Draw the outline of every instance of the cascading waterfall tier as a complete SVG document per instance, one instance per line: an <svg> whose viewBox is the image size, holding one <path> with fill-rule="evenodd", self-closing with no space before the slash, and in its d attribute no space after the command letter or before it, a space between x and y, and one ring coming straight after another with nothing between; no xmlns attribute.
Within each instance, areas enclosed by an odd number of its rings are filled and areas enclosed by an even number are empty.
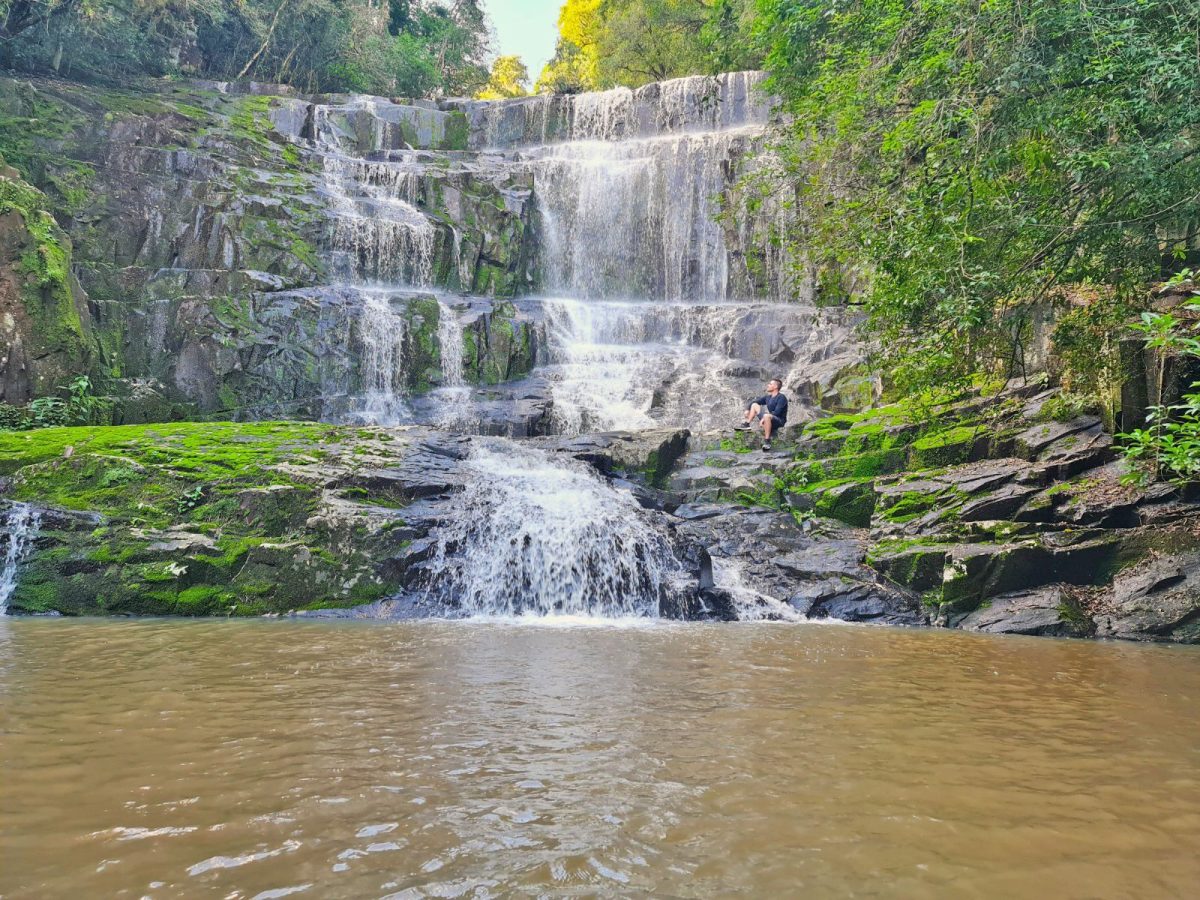
<svg viewBox="0 0 1200 900"><path fill-rule="evenodd" d="M24 503L13 503L0 520L0 616L6 615L8 602L16 588L18 570L31 551L40 526L40 513L35 507Z"/></svg>
<svg viewBox="0 0 1200 900"><path fill-rule="evenodd" d="M396 424L411 420L405 396L407 324L386 296L386 288L417 288L432 285L438 236L436 226L418 206L423 167L415 152L396 152L381 160L369 160L360 155L364 141L370 154L393 146L404 137L400 121L386 119L386 108L401 109L376 98L356 97L346 106L315 106L313 115L315 142L322 159L325 190L330 199L329 269L335 278L355 291L360 300L356 331L361 352L360 375L362 398L353 417L378 424Z"/></svg>
<svg viewBox="0 0 1200 900"><path fill-rule="evenodd" d="M565 434L671 426L702 430L726 426L748 395L761 391L767 377L785 377L794 367L799 373L811 372L846 342L851 327L839 317L796 304L744 303L678 304L560 298L543 300L550 363L543 369L552 385L554 431Z"/></svg>
<svg viewBox="0 0 1200 900"><path fill-rule="evenodd" d="M436 553L430 567L430 592L470 615L517 615L656 616L678 568L666 536L652 524L628 492L619 491L583 464L510 442L500 441L475 445L467 462L472 476L449 521L439 531Z"/></svg>
<svg viewBox="0 0 1200 900"><path fill-rule="evenodd" d="M432 285L437 232L432 222L417 206L420 178L415 162L415 154L400 154L400 158L374 162L352 154L357 143L339 127L333 114L337 107L318 106L314 108L314 130L323 165L325 190L330 199L332 272L340 279L353 283L380 283L417 287ZM366 107L377 101L362 96L353 102ZM382 141L388 133L382 126L375 138Z"/></svg>
<svg viewBox="0 0 1200 900"><path fill-rule="evenodd" d="M404 356L407 331L406 320L393 309L388 291L368 291L358 293L362 302L356 323L359 333L358 341L362 349L360 365L363 393L362 404L357 416L366 422L377 424L391 424L409 420L408 409L404 399Z"/></svg>
<svg viewBox="0 0 1200 900"><path fill-rule="evenodd" d="M649 84L637 89L617 88L608 91L568 95L541 95L509 101L457 101L452 104L466 114L470 127L472 148L498 150L564 141L615 141L687 131L715 131L765 122L770 113L770 97L760 89L767 75L756 70L711 76L692 76Z"/></svg>
<svg viewBox="0 0 1200 900"><path fill-rule="evenodd" d="M682 78L633 91L622 89L572 97L565 141L533 145L522 150L533 162L538 207L543 223L542 267L544 284L554 291L586 298L641 298L671 302L716 302L764 292L776 298L792 286L790 267L778 256L773 224L760 208L753 218L746 215L734 185L756 155L764 151L771 104L758 89L761 73L734 73L726 76Z"/></svg>

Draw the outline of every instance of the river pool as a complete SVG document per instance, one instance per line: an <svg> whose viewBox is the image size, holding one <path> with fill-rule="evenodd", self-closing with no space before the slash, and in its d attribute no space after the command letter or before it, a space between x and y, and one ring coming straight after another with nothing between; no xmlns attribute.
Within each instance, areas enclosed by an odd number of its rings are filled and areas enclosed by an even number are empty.
<svg viewBox="0 0 1200 900"><path fill-rule="evenodd" d="M427 897L651 895L657 896L1160 897L1189 895L1200 882L1200 649L992 637L960 633L826 625L603 623L8 620L0 620L0 894L3 898L110 897Z"/></svg>

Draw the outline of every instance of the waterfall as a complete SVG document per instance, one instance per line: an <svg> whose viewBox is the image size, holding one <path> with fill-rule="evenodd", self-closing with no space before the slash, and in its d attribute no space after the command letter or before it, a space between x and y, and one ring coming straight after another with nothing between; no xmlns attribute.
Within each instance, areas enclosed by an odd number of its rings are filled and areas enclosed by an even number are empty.
<svg viewBox="0 0 1200 900"><path fill-rule="evenodd" d="M406 320L392 307L388 294L378 291L363 291L358 294L362 301L357 321L362 354L360 365L363 398L359 418L372 424L396 424L411 419L404 397L404 356L407 327Z"/></svg>
<svg viewBox="0 0 1200 900"><path fill-rule="evenodd" d="M454 310L444 298L438 297L439 313L437 337L439 344L443 386L454 388L463 387L466 383L464 371L464 343L463 332Z"/></svg>
<svg viewBox="0 0 1200 900"><path fill-rule="evenodd" d="M7 614L7 605L16 587L18 568L31 551L40 525L40 513L31 505L24 503L13 503L3 517L3 527L0 527L0 616Z"/></svg>
<svg viewBox="0 0 1200 900"><path fill-rule="evenodd" d="M396 107L374 98L356 97L345 107L314 106L315 143L322 160L324 190L330 200L329 253L330 271L339 281L362 288L354 294L360 298L356 327L363 353L359 372L364 390L359 417L375 423L392 424L409 420L406 393L405 322L374 286L423 287L433 284L438 232L432 220L419 208L423 170L415 152L400 152L383 160L369 160L356 155L365 137L348 133L338 120L369 123L369 151L384 150L400 140L399 124L383 118L382 106Z"/></svg>
<svg viewBox="0 0 1200 900"><path fill-rule="evenodd" d="M440 529L431 570L430 592L472 615L531 615L655 616L678 568L666 537L649 520L629 493L617 490L583 464L505 441L476 445L467 463L472 476L449 521Z"/></svg>
<svg viewBox="0 0 1200 900"><path fill-rule="evenodd" d="M548 374L555 431L563 434L680 425L699 431L726 426L749 394L760 390L766 378L787 375L795 359L795 348L806 348L813 359L821 359L849 333L841 319L798 304L740 303L678 304L556 298L543 301L549 357Z"/></svg>
<svg viewBox="0 0 1200 900"><path fill-rule="evenodd" d="M711 302L730 299L729 251L719 216L719 198L727 187L729 158L745 152L758 129L664 136L616 143L588 141L554 145L535 163L536 193L545 233L543 252L546 283L556 291L587 298L643 298L673 302Z"/></svg>
<svg viewBox="0 0 1200 900"><path fill-rule="evenodd" d="M739 621L803 621L805 617L789 604L746 585L746 578L740 562L714 556L712 562L714 585L728 594Z"/></svg>
<svg viewBox="0 0 1200 900"><path fill-rule="evenodd" d="M436 392L438 404L434 418L438 426L455 431L470 431L477 423L470 388L466 380L464 366L464 339L463 330L455 311L445 297L438 296L439 311L437 335L440 353L442 385Z"/></svg>
<svg viewBox="0 0 1200 900"><path fill-rule="evenodd" d="M415 153L402 153L384 160L369 160L352 155L353 147L347 147L349 139L333 119L335 107L317 106L314 111L316 142L322 160L324 189L330 200L332 270L340 278L353 283L381 283L419 287L432 285L437 232L430 218L418 207L421 184L420 168ZM381 141L387 133L374 115L370 120L377 125L374 140ZM353 102L359 107L369 108L375 98L360 97Z"/></svg>
<svg viewBox="0 0 1200 900"><path fill-rule="evenodd" d="M436 112L460 126L466 116L468 151L417 150L444 144L411 136L421 111L363 96L314 109L313 127L331 210L327 249L331 272L359 298L356 322L363 420L388 424L418 421L456 432L494 430L507 408L533 410L539 426L563 434L678 426L700 431L728 424L749 394L793 363L821 359L843 326L792 300L806 296L773 232L788 223L788 198L743 197L738 179L753 166L770 175L767 132L773 111L756 72L683 78L633 89L499 101L445 101ZM431 557L423 564L430 596L468 615L654 616L673 595L681 569L665 532L635 500L580 462L508 441L473 441L464 489L435 533ZM439 294L437 282L518 285L509 275L534 271L546 296L525 302L540 305L539 368L523 384L472 389L467 380L466 340L491 366L508 349L499 327L464 332L463 321L490 301ZM406 403L407 352L430 364L418 321L395 289L403 287L436 297L441 379L427 396ZM719 574L747 617L779 613L731 572ZM514 224L513 210L536 212ZM507 265L505 279L490 275Z"/></svg>

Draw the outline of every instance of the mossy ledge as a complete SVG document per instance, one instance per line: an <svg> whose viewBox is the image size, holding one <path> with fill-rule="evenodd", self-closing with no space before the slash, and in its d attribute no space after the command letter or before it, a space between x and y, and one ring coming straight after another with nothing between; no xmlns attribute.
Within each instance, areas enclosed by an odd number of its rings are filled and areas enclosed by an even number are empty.
<svg viewBox="0 0 1200 900"><path fill-rule="evenodd" d="M405 573L390 558L411 541L401 508L413 498L377 472L401 468L414 443L404 430L334 427L312 423L268 422L264 423L194 423L45 429L25 432L0 432L0 471L11 499L32 501L45 511L43 528L10 604L13 613L165 615L255 615L313 608L355 606L395 592Z"/></svg>

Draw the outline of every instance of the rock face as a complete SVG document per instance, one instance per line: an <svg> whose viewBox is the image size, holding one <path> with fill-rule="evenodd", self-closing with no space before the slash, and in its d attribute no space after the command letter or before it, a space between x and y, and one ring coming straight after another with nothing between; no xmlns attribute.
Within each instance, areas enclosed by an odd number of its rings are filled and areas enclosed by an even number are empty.
<svg viewBox="0 0 1200 900"><path fill-rule="evenodd" d="M72 243L51 215L49 198L26 182L0 158L0 403L18 404L47 393L73 375L87 370L91 363L92 337L88 321L87 299L72 273Z"/></svg>
<svg viewBox="0 0 1200 900"><path fill-rule="evenodd" d="M405 375L392 388L412 398L446 381L436 319L419 308L435 295L462 308L466 359L460 375L468 383L491 385L527 377L546 344L543 313L518 298L551 286L555 245L536 198L560 189L571 195L578 162L535 147L567 139L689 135L697 128L727 129L732 136L691 148L687 160L665 160L655 178L676 190L714 190L736 205L734 185L753 135L744 128L765 121L769 111L755 72L710 78L691 78L630 92L485 104L459 101L399 103L372 97L301 97L262 85L234 93L229 85L197 83L135 93L53 81L0 79L0 152L12 167L0 171L0 322L7 350L0 364L0 402L19 404L54 391L69 374L87 373L112 403L113 421L132 423L212 414L241 418L338 416L354 395L371 389L362 346L363 308L375 303L363 285L399 285L386 300L408 333L397 345ZM765 212L742 215L739 229L681 236L676 255L699 243L722 242L721 258L705 262L716 290L763 294L754 272L785 270L780 260L731 265L771 247ZM851 384L841 374L858 356L821 350L830 359L795 384L816 402L838 402ZM63 257L52 274L31 276L20 261L48 246ZM776 369L803 353L805 334L794 333L771 359ZM695 187L670 181L691 172L701 155L718 178ZM661 265L693 271L698 261L667 255ZM520 433L526 412L509 415L508 430ZM709 220L695 212L681 227L698 228ZM754 313L737 330L754 334Z"/></svg>
<svg viewBox="0 0 1200 900"><path fill-rule="evenodd" d="M917 622L995 633L1197 642L1200 596L1195 581L1200 549L1200 508L1169 485L1128 485L1098 418L1085 416L1065 423L1039 419L1040 409L1055 392L1017 386L991 398L968 398L937 411L932 421L917 428L899 406L825 418L781 434L771 454L761 454L756 439L741 435L696 435L666 484L684 504L679 510L703 510L703 523L716 534L755 535L740 504L780 511L772 514L800 523L793 531L830 570L801 567L788 576L794 551L774 544L764 535L746 541L779 564L750 566L761 590L808 613L863 618L848 602L878 613L882 621ZM713 538L705 544L715 559L722 545ZM836 595L822 607L822 584Z"/></svg>
<svg viewBox="0 0 1200 900"><path fill-rule="evenodd" d="M1200 507L1168 486L1132 487L1090 436L1066 453L1063 438L1091 433L1090 421L1047 430L1040 448L1022 436L1039 427L1027 390L1018 387L982 404L971 398L943 408L931 423L915 428L898 406L827 418L785 430L768 455L746 434L706 435L671 429L526 439L519 453L571 458L630 495L668 542L679 569L659 604L660 615L678 618L757 619L837 619L864 623L953 627L986 633L1200 642ZM477 472L468 462L484 438L421 428L350 427L300 423L179 424L0 432L0 472L7 497L41 506L42 529L9 605L18 612L235 615L306 611L320 615L399 616L456 614L453 586L431 593L432 561ZM955 447L961 461L926 469L919 447ZM1016 446L1029 447L1033 460L1009 455Z"/></svg>

